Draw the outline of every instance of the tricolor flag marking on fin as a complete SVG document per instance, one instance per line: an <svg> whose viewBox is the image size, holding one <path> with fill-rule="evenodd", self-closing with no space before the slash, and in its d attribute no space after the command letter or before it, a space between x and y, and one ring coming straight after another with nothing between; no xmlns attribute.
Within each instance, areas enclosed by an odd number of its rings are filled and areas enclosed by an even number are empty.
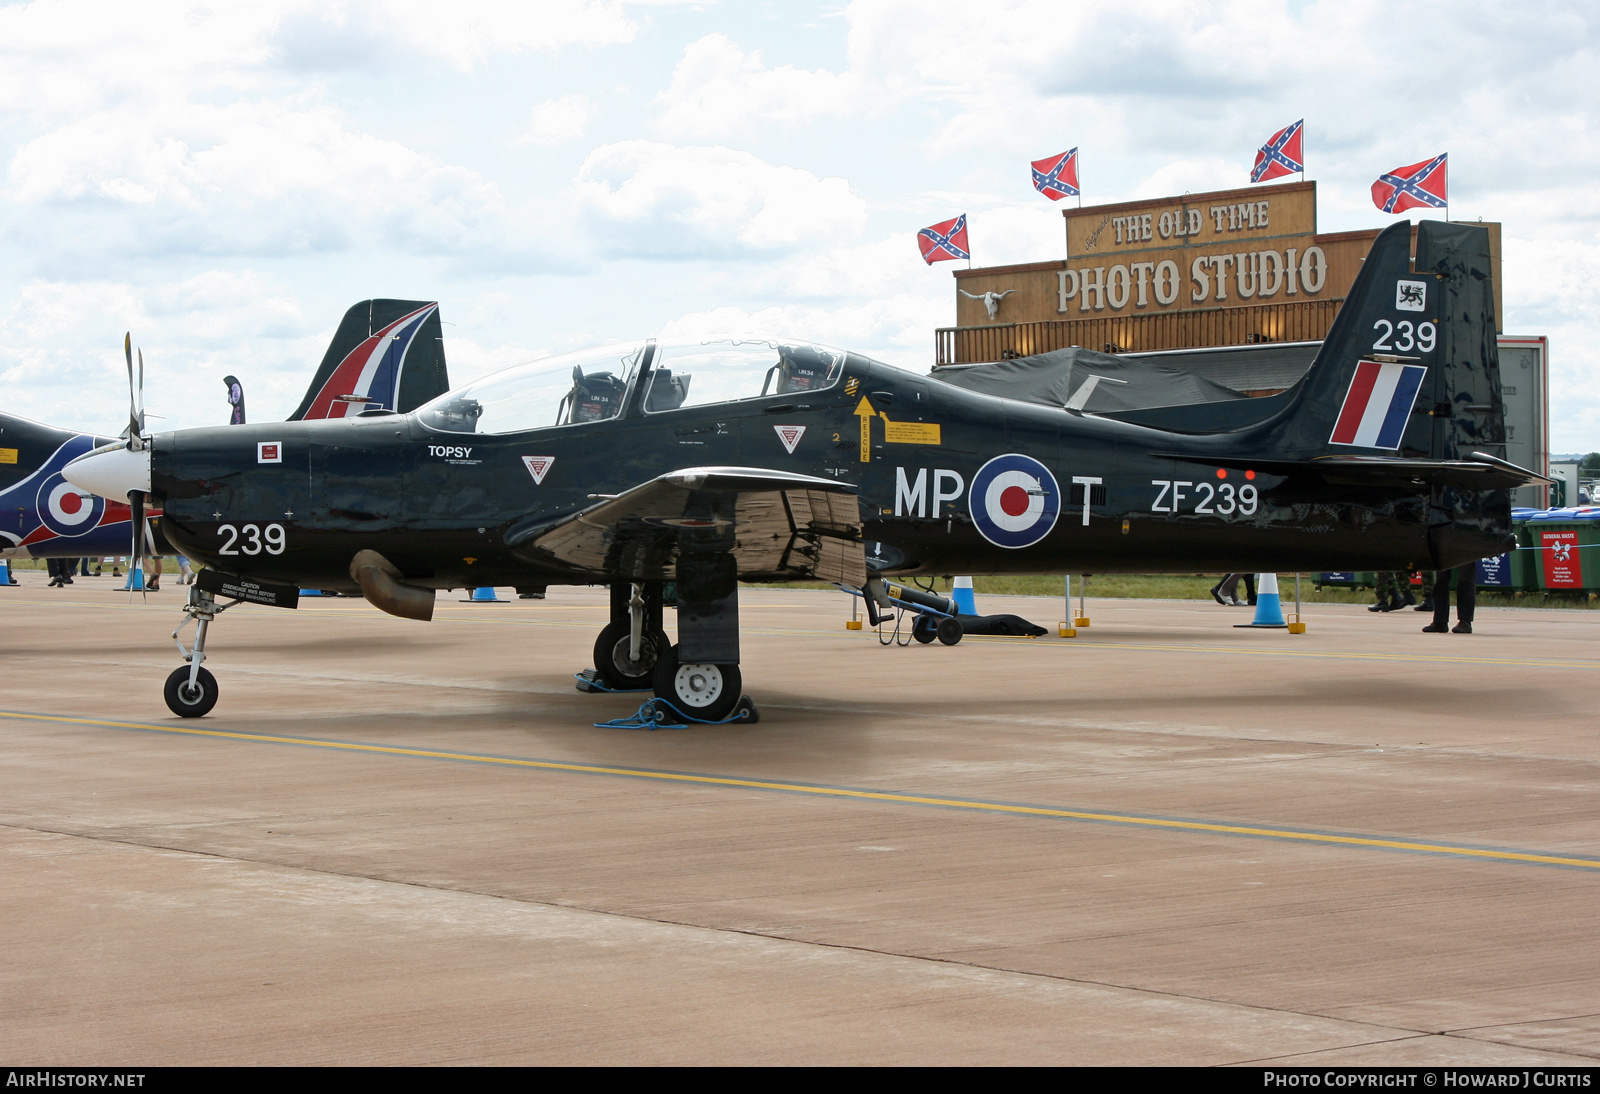
<svg viewBox="0 0 1600 1094"><path fill-rule="evenodd" d="M1398 450L1409 417L1427 370L1425 366L1363 360L1358 363L1330 440L1331 444Z"/></svg>

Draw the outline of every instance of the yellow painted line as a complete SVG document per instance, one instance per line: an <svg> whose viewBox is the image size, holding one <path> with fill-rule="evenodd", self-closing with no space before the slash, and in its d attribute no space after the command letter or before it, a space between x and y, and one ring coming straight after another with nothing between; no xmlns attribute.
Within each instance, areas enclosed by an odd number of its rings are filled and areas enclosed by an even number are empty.
<svg viewBox="0 0 1600 1094"><path fill-rule="evenodd" d="M940 807L983 813L1017 815L1096 822L1154 829L1189 831L1264 838L1290 842L1361 847L1479 859L1571 867L1600 871L1600 859L1429 843L1419 841L1321 833L1067 809L804 784L590 764L560 762L229 731L0 711L0 718L105 727L230 740L302 746L340 751L454 761L494 766L625 777L710 786L775 791L821 797Z"/></svg>
<svg viewBox="0 0 1600 1094"><path fill-rule="evenodd" d="M1290 658L1439 663L1452 663L1533 667L1600 669L1600 660L1586 659L1550 659L1479 657L1316 649L1276 649L1219 645L1099 642L1092 640L1085 642L1079 639L1072 642L1050 643L1061 648L1084 649L1111 649L1180 652L1240 654Z"/></svg>

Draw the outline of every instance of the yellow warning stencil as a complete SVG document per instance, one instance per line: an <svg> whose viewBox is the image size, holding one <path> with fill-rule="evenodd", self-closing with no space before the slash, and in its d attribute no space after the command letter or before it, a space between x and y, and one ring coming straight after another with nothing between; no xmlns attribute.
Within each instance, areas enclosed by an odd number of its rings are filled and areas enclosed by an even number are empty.
<svg viewBox="0 0 1600 1094"><path fill-rule="evenodd" d="M941 445L941 425L936 423L898 422L890 420L887 415L882 415L885 425L885 439L887 443Z"/></svg>

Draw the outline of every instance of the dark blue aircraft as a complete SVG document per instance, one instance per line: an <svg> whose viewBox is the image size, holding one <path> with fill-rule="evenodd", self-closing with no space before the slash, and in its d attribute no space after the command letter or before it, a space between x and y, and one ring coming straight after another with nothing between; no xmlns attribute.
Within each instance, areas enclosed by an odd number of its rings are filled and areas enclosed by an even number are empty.
<svg viewBox="0 0 1600 1094"><path fill-rule="evenodd" d="M202 666L205 629L230 600L294 606L299 586L357 591L392 615L428 620L440 588L608 584L612 616L595 643L595 670L610 687L648 687L683 716L725 720L740 702L738 583L824 579L878 598L884 576L972 573L1166 572L1444 569L1503 551L1511 540L1508 488L1540 477L1506 462L1487 233L1477 226L1421 223L1413 259L1409 224L1380 234L1314 363L1294 389L1270 399L1198 404L1181 412L1101 414L994 397L848 353L788 340L637 341L519 366L441 395L408 414L373 408L343 419L184 430L107 446L68 465L69 481L112 500L160 503L172 545L206 564L187 610L198 623L194 648L166 683L167 703L179 715L201 716L217 701L216 681ZM676 643L665 634L665 584L676 583Z"/></svg>

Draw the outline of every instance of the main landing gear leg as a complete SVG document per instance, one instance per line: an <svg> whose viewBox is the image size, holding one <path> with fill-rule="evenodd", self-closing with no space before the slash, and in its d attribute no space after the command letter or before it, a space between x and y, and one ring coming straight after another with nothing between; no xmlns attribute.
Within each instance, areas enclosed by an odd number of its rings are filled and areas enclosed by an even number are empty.
<svg viewBox="0 0 1600 1094"><path fill-rule="evenodd" d="M218 606L212 593L191 584L189 588L189 602L184 606L185 619L171 635L187 665L174 670L165 681L164 697L169 709L181 717L194 718L205 716L215 705L220 693L215 678L202 664L206 657L204 647L209 625L220 613L238 602ZM186 648L179 636L191 620L196 624L193 648Z"/></svg>
<svg viewBox="0 0 1600 1094"><path fill-rule="evenodd" d="M635 583L616 583L610 586L610 620L597 638L594 649L594 662L597 673L610 690L643 690L651 687L657 665L670 646L663 628L661 582L639 582Z"/></svg>
<svg viewBox="0 0 1600 1094"><path fill-rule="evenodd" d="M671 648L655 667L654 694L679 713L700 722L718 722L728 719L739 707L745 709L747 723L759 719L753 704L741 694L736 562L731 554L681 555L678 562L678 645Z"/></svg>

